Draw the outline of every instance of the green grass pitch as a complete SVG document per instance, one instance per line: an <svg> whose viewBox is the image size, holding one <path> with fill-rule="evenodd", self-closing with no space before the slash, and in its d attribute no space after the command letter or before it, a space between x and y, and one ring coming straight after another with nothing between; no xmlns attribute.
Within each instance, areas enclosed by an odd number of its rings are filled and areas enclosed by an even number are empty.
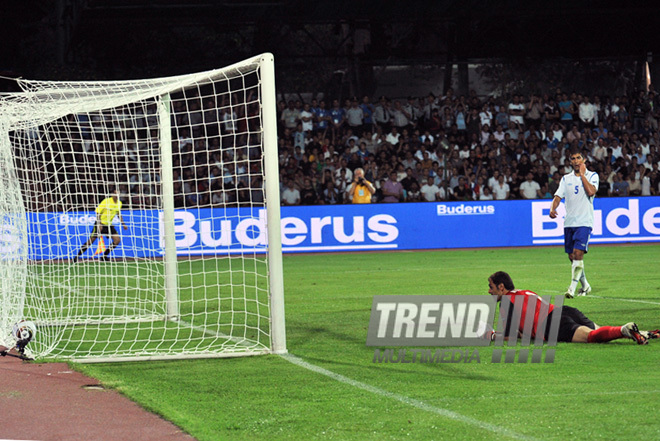
<svg viewBox="0 0 660 441"><path fill-rule="evenodd" d="M175 424L199 440L297 440L320 439L344 440L535 439L660 439L660 424L654 412L660 397L660 341L641 347L627 339L603 344L558 344L553 364L491 364L492 347L479 348L481 363L431 364L373 364L373 349L365 346L372 296L386 294L487 294L487 277L496 270L509 271L518 288L531 289L542 295L563 293L570 279L570 265L561 247L458 250L347 254L287 255L284 259L285 294L288 350L308 368L274 355L247 358L111 364L75 365ZM624 245L620 246L593 246L586 258L586 272L593 289L592 296L567 301L600 325L619 325L635 320L643 330L660 328L660 245Z"/></svg>
<svg viewBox="0 0 660 441"><path fill-rule="evenodd" d="M124 357L147 356L166 356L185 352L190 355L214 353L222 349L227 353L240 351L267 352L270 343L268 316L267 268L265 258L180 259L177 271L179 321L165 320L166 310L163 263L159 261L119 262L103 263L91 260L73 265L54 263L32 265L30 275L30 299L26 317L48 317L45 321L39 322L41 339L36 339L31 346L50 349L49 360L85 355L92 359L104 354Z"/></svg>

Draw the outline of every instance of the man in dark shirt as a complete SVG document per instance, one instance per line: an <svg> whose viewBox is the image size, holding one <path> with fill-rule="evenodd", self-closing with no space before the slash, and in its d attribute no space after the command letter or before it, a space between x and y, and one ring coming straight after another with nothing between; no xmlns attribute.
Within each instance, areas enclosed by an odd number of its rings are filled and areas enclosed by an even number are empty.
<svg viewBox="0 0 660 441"><path fill-rule="evenodd" d="M465 176L459 177L458 185L453 189L454 199L458 201L468 201L473 200L472 195L472 191L470 187L466 182Z"/></svg>
<svg viewBox="0 0 660 441"><path fill-rule="evenodd" d="M417 184L419 188L419 181L414 177L413 170L411 167L407 167L405 171L406 171L406 177L401 180L400 182L406 191L410 191L411 187L413 183L417 183Z"/></svg>

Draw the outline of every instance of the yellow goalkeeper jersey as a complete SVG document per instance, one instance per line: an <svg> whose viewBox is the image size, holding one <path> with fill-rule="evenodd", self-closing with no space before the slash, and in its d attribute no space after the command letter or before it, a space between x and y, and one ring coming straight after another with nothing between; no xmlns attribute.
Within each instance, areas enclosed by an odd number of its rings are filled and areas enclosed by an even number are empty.
<svg viewBox="0 0 660 441"><path fill-rule="evenodd" d="M99 204L96 209L97 216L100 220L103 225L110 226L115 216L121 211L122 203L119 199L116 203L112 197L108 197Z"/></svg>

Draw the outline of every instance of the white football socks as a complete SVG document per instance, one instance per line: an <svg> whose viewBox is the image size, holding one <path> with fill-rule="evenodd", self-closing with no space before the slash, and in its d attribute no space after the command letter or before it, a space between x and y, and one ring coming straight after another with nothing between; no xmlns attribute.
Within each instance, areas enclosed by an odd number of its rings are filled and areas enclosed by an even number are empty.
<svg viewBox="0 0 660 441"><path fill-rule="evenodd" d="M574 292L576 288L578 283L582 279L584 272L584 264L583 260L572 260L572 279L569 288L570 292Z"/></svg>
<svg viewBox="0 0 660 441"><path fill-rule="evenodd" d="M586 275L584 269L584 262L582 259L582 274L580 278L580 283L583 289L589 286L589 284L586 278Z"/></svg>

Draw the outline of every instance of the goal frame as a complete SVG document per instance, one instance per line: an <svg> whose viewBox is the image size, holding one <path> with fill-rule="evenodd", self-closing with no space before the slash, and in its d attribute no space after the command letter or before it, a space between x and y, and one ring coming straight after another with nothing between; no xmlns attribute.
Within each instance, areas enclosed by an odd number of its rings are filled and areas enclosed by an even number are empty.
<svg viewBox="0 0 660 441"><path fill-rule="evenodd" d="M159 355L118 355L70 356L69 361L84 363L144 361L156 360L239 357L269 353L276 354L287 354L285 320L282 249L281 242L277 118L274 57L271 53L265 53L221 69L231 69L246 63L258 62L259 68L261 95L261 127L262 133L264 196L266 219L268 284L270 348L262 350L251 349L239 352L227 351L201 353L175 353ZM162 231L164 249L163 260L166 321L180 322L177 276L178 259L175 238L173 157L170 94L166 92L157 97L157 105L159 120L158 134L162 162L161 189L163 198Z"/></svg>

